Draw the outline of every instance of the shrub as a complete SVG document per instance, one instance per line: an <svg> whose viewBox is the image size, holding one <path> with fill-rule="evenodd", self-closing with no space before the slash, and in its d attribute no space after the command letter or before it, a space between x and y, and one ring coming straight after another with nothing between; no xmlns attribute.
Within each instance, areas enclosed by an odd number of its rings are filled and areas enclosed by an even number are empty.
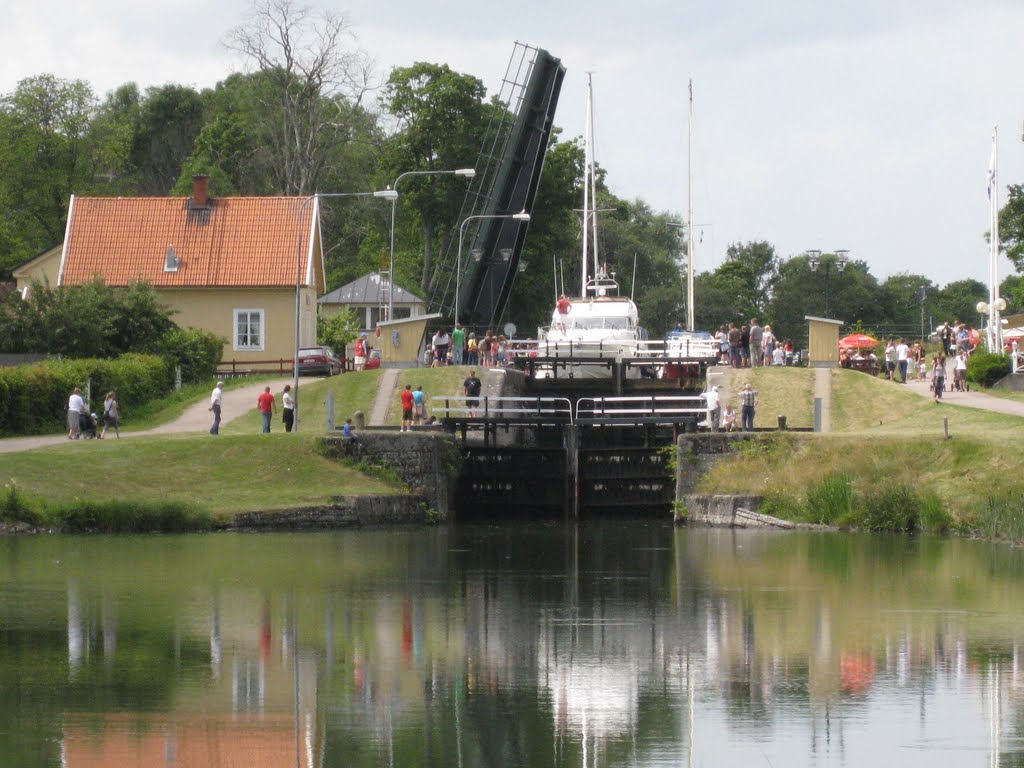
<svg viewBox="0 0 1024 768"><path fill-rule="evenodd" d="M971 382L986 387L990 387L1005 376L1010 373L1011 367L1010 359L1008 355L975 352L968 359L967 379Z"/></svg>
<svg viewBox="0 0 1024 768"><path fill-rule="evenodd" d="M102 502L83 501L57 506L50 510L50 516L54 523L66 532L144 533L159 532L184 532L211 529L213 520L208 513L181 502L165 501L150 502L114 500Z"/></svg>
<svg viewBox="0 0 1024 768"><path fill-rule="evenodd" d="M846 472L824 478L808 492L806 507L806 517L809 522L830 525L848 523L854 515L854 495L852 478Z"/></svg>
<svg viewBox="0 0 1024 768"><path fill-rule="evenodd" d="M894 484L881 487L865 494L863 500L863 510L860 516L860 524L865 528L872 531L913 532L920 528L922 503L913 488L902 484Z"/></svg>
<svg viewBox="0 0 1024 768"><path fill-rule="evenodd" d="M211 332L193 328L183 328L175 327L166 332L161 339L158 348L161 355L167 359L172 368L180 365L183 383L194 383L213 377L222 359L223 349L226 340Z"/></svg>
<svg viewBox="0 0 1024 768"><path fill-rule="evenodd" d="M37 434L62 431L65 425L68 397L74 387L91 388L91 408L97 410L105 393L111 389L116 389L122 409L130 409L168 393L173 384L171 368L163 358L146 355L129 354L115 359L48 360L28 365L0 368L0 435Z"/></svg>

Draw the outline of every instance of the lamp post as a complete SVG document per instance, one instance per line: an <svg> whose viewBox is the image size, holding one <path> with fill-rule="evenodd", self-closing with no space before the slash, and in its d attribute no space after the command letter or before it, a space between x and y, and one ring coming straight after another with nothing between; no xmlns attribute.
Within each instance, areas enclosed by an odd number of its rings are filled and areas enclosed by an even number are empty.
<svg viewBox="0 0 1024 768"><path fill-rule="evenodd" d="M404 177L422 175L452 175L470 178L475 177L475 168L462 168L451 170L435 170L413 171L404 172L397 177L389 189L393 196L389 198L392 202L390 236L388 280L388 295L387 320L393 320L394 273L395 259L395 230L397 201L398 197L397 186Z"/></svg>
<svg viewBox="0 0 1024 768"><path fill-rule="evenodd" d="M459 240L457 252L456 289L454 307L454 322L459 322L459 303L461 268L461 256L465 231L467 223L474 220L487 219L510 219L521 222L529 222L531 217L529 213L524 210L514 214L479 214L467 216L460 224L459 231Z"/></svg>
<svg viewBox="0 0 1024 768"><path fill-rule="evenodd" d="M811 272L817 272L820 266L824 268L825 306L824 316L828 317L830 310L829 302L830 296L829 292L831 267L835 264L837 272L843 272L849 260L849 249L838 249L831 253L824 253L820 250L814 249L806 251Z"/></svg>
<svg viewBox="0 0 1024 768"><path fill-rule="evenodd" d="M317 193L303 198L299 212L297 226L298 230L297 241L295 293L295 328L293 370L293 431L299 432L299 351L301 346L300 331L301 307L303 224L305 211L312 205L316 208L320 199L325 198L358 197L374 197L393 200L398 196L393 190L384 190L380 191L341 193ZM309 246L311 250L314 237L311 218L309 237Z"/></svg>

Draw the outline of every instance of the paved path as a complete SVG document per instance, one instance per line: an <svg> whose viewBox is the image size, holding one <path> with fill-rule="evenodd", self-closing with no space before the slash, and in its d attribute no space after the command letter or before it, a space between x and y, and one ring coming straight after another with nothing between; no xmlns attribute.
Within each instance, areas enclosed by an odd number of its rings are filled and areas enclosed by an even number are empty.
<svg viewBox="0 0 1024 768"><path fill-rule="evenodd" d="M255 408L257 396L269 385L277 397L285 384L294 382L290 378L265 381L227 390L223 393L222 404L222 424L227 423ZM151 435L172 434L208 431L212 421L208 398L205 397L200 401L188 406L177 420L148 430L122 433L123 438ZM36 436L0 439L0 453L14 452L48 446L72 443L63 435ZM108 431L106 439L115 439L113 433ZM312 382L316 379L300 379L300 388L304 381Z"/></svg>
<svg viewBox="0 0 1024 768"><path fill-rule="evenodd" d="M394 368L387 368L382 371L374 403L366 426L381 426L385 425L389 406L396 397L396 389L399 379L400 369Z"/></svg>
<svg viewBox="0 0 1024 768"><path fill-rule="evenodd" d="M942 403L957 405L985 410L1015 416L1024 417L1024 402L995 397L985 393L973 391L965 392L951 392L948 387L951 386L952 379L950 375L947 379L947 389L943 392ZM933 394L930 390L931 380L921 381L910 379L906 385L894 384L892 386L905 386L910 391L925 397L933 398Z"/></svg>

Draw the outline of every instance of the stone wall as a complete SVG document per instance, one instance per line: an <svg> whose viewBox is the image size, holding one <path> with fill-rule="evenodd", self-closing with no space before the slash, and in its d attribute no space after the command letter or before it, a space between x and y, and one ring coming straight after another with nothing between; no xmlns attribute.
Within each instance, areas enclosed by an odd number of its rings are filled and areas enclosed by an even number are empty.
<svg viewBox="0 0 1024 768"><path fill-rule="evenodd" d="M238 514L229 527L234 530L292 530L341 528L367 526L424 523L428 521L427 510L422 500L413 496L398 495L394 496L337 496L327 505L295 509L271 510Z"/></svg>
<svg viewBox="0 0 1024 768"><path fill-rule="evenodd" d="M455 438L445 432L423 429L402 433L392 430L371 430L359 432L359 459L369 464L379 465L393 470L410 489L410 494L429 509L436 520L448 520L454 509L454 496L461 458ZM323 445L328 454L337 458L350 456L345 439L340 437L323 438Z"/></svg>

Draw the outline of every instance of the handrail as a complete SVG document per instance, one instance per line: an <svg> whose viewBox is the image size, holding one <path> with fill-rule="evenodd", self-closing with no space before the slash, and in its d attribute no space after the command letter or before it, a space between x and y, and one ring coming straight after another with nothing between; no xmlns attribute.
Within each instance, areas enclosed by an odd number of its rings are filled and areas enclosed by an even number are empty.
<svg viewBox="0 0 1024 768"><path fill-rule="evenodd" d="M577 401L576 410L576 418L578 422L598 419L638 417L653 418L689 415L706 415L707 411L706 401L700 396L651 395L649 396L625 396L582 398ZM583 403L590 403L590 407L586 408Z"/></svg>
<svg viewBox="0 0 1024 768"><path fill-rule="evenodd" d="M481 418L487 420L513 417L527 419L532 415L574 424L573 403L566 397L518 397L514 396L496 397L483 396L481 397L447 396L443 398L444 408L436 406L440 398L433 399L432 413L443 418L454 418L465 417L472 413L479 413ZM473 400L482 405L472 408L465 406L452 405L452 403L464 403L469 400Z"/></svg>

